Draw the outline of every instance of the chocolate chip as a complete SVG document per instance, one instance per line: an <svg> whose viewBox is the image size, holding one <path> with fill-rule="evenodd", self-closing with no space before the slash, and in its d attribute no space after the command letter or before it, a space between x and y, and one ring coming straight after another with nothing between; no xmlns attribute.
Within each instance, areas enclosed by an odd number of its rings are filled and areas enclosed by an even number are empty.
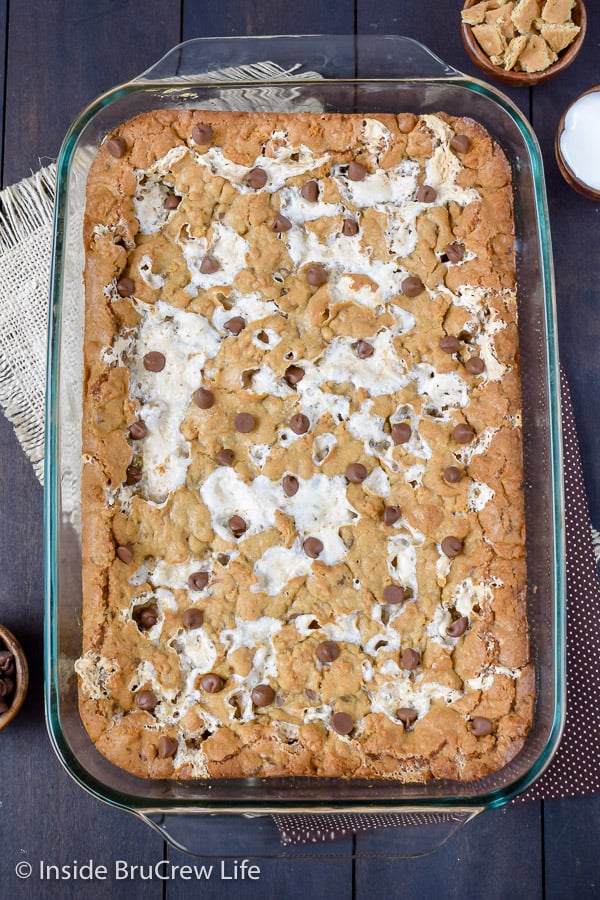
<svg viewBox="0 0 600 900"><path fill-rule="evenodd" d="M210 408L214 405L215 399L214 394L209 390L201 387L195 391L192 398L196 406L205 410Z"/></svg>
<svg viewBox="0 0 600 900"><path fill-rule="evenodd" d="M468 625L468 618L464 616L457 619L450 623L446 630L447 635L454 638L462 636L466 630Z"/></svg>
<svg viewBox="0 0 600 900"><path fill-rule="evenodd" d="M165 759L173 756L176 754L178 747L178 742L174 739L163 736L162 735L158 742L157 757L159 759Z"/></svg>
<svg viewBox="0 0 600 900"><path fill-rule="evenodd" d="M0 697L4 698L9 696L13 693L14 689L14 683L12 679L7 675L3 675L0 679Z"/></svg>
<svg viewBox="0 0 600 900"><path fill-rule="evenodd" d="M290 365L285 371L284 378L290 386L295 386L301 381L305 374L305 370L298 366L294 365Z"/></svg>
<svg viewBox="0 0 600 900"><path fill-rule="evenodd" d="M367 174L366 168L359 163L352 161L348 164L347 174L349 179L353 181L362 181Z"/></svg>
<svg viewBox="0 0 600 900"><path fill-rule="evenodd" d="M450 148L459 153L466 153L470 146L470 139L465 135L455 135L450 142Z"/></svg>
<svg viewBox="0 0 600 900"><path fill-rule="evenodd" d="M275 693L272 687L267 684L260 684L255 686L251 693L251 699L255 706L264 707L272 704L275 697Z"/></svg>
<svg viewBox="0 0 600 900"><path fill-rule="evenodd" d="M137 612L136 619L137 623L141 630L148 630L155 626L159 618L157 608L151 607L146 607Z"/></svg>
<svg viewBox="0 0 600 900"><path fill-rule="evenodd" d="M166 364L166 358L160 351L152 351L143 356L143 363L146 370L157 373L163 370Z"/></svg>
<svg viewBox="0 0 600 900"><path fill-rule="evenodd" d="M259 167L255 167L245 176L244 181L247 185L255 190L258 190L264 187L267 181L268 176L266 171Z"/></svg>
<svg viewBox="0 0 600 900"><path fill-rule="evenodd" d="M238 515L234 515L229 519L228 524L229 528L235 537L241 537L246 531L248 527L247 523L242 517Z"/></svg>
<svg viewBox="0 0 600 900"><path fill-rule="evenodd" d="M209 581L209 573L204 571L197 571L190 574L187 581L189 588L195 591L201 591L205 589Z"/></svg>
<svg viewBox="0 0 600 900"><path fill-rule="evenodd" d="M305 693L306 697L312 702L317 702L318 700L318 696L317 692L311 689L305 689L304 693Z"/></svg>
<svg viewBox="0 0 600 900"><path fill-rule="evenodd" d="M167 209L171 210L176 209L179 205L181 201L181 197L174 194L168 194L165 199L164 206Z"/></svg>
<svg viewBox="0 0 600 900"><path fill-rule="evenodd" d="M396 710L396 716L402 723L406 729L410 728L416 721L418 717L417 711L413 709L405 707L401 707Z"/></svg>
<svg viewBox="0 0 600 900"><path fill-rule="evenodd" d="M284 216L280 213L278 213L275 219L274 223L272 227L272 231L279 233L287 231L291 229L292 225L291 221Z"/></svg>
<svg viewBox="0 0 600 900"><path fill-rule="evenodd" d="M359 230L359 227L357 223L354 219L344 218L342 226L342 234L345 236L353 236L357 234Z"/></svg>
<svg viewBox="0 0 600 900"><path fill-rule="evenodd" d="M407 648L401 652L401 662L404 669L411 670L416 669L421 663L421 656L420 652L412 648Z"/></svg>
<svg viewBox="0 0 600 900"><path fill-rule="evenodd" d="M145 424L142 420L138 420L129 425L129 435L132 440L140 440L144 438L147 434L147 428Z"/></svg>
<svg viewBox="0 0 600 900"><path fill-rule="evenodd" d="M493 723L488 718L480 716L474 716L471 722L471 732L474 736L479 737L487 736L493 732Z"/></svg>
<svg viewBox="0 0 600 900"><path fill-rule="evenodd" d="M116 547L116 554L118 558L122 561L127 564L131 563L134 555L132 545L128 544L129 545L120 545Z"/></svg>
<svg viewBox="0 0 600 900"><path fill-rule="evenodd" d="M224 566L224 567L228 565L230 558L227 554L219 554L217 557L217 561L218 561L220 565Z"/></svg>
<svg viewBox="0 0 600 900"><path fill-rule="evenodd" d="M5 675L12 675L14 672L14 658L12 653L8 650L2 650L0 653L0 673L3 673Z"/></svg>
<svg viewBox="0 0 600 900"><path fill-rule="evenodd" d="M446 536L441 542L441 548L443 553L450 558L454 558L461 554L463 550L463 541L459 538L455 536Z"/></svg>
<svg viewBox="0 0 600 900"><path fill-rule="evenodd" d="M388 585L383 591L383 598L384 602L393 605L397 605L403 603L406 597L406 592L402 587L395 585Z"/></svg>
<svg viewBox="0 0 600 900"><path fill-rule="evenodd" d="M355 351L357 355L360 359L364 359L368 358L372 356L374 352L374 347L368 342L363 340L359 340L356 345Z"/></svg>
<svg viewBox="0 0 600 900"><path fill-rule="evenodd" d="M323 543L318 538L310 537L303 541L303 548L306 555L311 558L316 559L320 554L324 548Z"/></svg>
<svg viewBox="0 0 600 900"><path fill-rule="evenodd" d="M268 344L269 342L269 338L268 334L264 331L261 331L256 334L257 339L261 341L263 343Z"/></svg>
<svg viewBox="0 0 600 900"><path fill-rule="evenodd" d="M254 416L245 412L237 413L234 420L235 427L238 432L246 434L252 432L256 426L256 420Z"/></svg>
<svg viewBox="0 0 600 900"><path fill-rule="evenodd" d="M367 478L368 472L365 466L359 463L351 463L346 470L345 475L349 482L356 484L360 484Z"/></svg>
<svg viewBox="0 0 600 900"><path fill-rule="evenodd" d="M309 265L306 270L306 278L309 284L316 287L322 286L328 281L327 274L323 268L323 267L316 265Z"/></svg>
<svg viewBox="0 0 600 900"><path fill-rule="evenodd" d="M460 340L466 343L470 343L472 340L473 336L470 332L466 330L462 330L459 334L458 336Z"/></svg>
<svg viewBox="0 0 600 900"><path fill-rule="evenodd" d="M134 292L135 288L135 283L131 278L127 277L123 277L117 281L116 287L118 294L122 297L127 297L131 296Z"/></svg>
<svg viewBox="0 0 600 900"><path fill-rule="evenodd" d="M396 506L386 506L384 509L383 517L385 525L392 525L396 523L400 518L402 514L400 508Z"/></svg>
<svg viewBox="0 0 600 900"><path fill-rule="evenodd" d="M300 435L305 434L309 430L310 422L307 416L300 413L298 413L292 416L289 423L290 427L295 434Z"/></svg>
<svg viewBox="0 0 600 900"><path fill-rule="evenodd" d="M317 646L316 651L317 658L323 663L327 663L335 661L339 657L340 649L338 643L334 641L324 641Z"/></svg>
<svg viewBox="0 0 600 900"><path fill-rule="evenodd" d="M457 443L465 444L471 442L475 436L475 432L467 423L460 423L452 430L452 439Z"/></svg>
<svg viewBox="0 0 600 900"><path fill-rule="evenodd" d="M142 478L142 470L137 466L132 464L126 468L126 477L125 484L128 486L132 486L140 482Z"/></svg>
<svg viewBox="0 0 600 900"><path fill-rule="evenodd" d="M291 497L295 495L299 488L299 481L295 476L291 475L286 475L283 479L282 484L284 493L287 497Z"/></svg>
<svg viewBox="0 0 600 900"><path fill-rule="evenodd" d="M158 699L153 691L149 690L144 690L138 692L135 696L135 702L138 708L148 711L154 710L158 703Z"/></svg>
<svg viewBox="0 0 600 900"><path fill-rule="evenodd" d="M392 425L391 433L394 445L406 443L410 440L412 432L411 426L407 423L403 422L404 423L396 423Z"/></svg>
<svg viewBox="0 0 600 900"><path fill-rule="evenodd" d="M108 140L106 145L109 153L115 158L120 158L124 155L126 148L125 140L121 137L113 137Z"/></svg>
<svg viewBox="0 0 600 900"><path fill-rule="evenodd" d="M481 374L485 368L485 363L480 357L474 356L468 359L465 363L465 367L470 374L477 375Z"/></svg>
<svg viewBox="0 0 600 900"><path fill-rule="evenodd" d="M236 336L240 334L242 330L246 327L246 322L241 316L237 316L228 320L224 323L224 327L232 334Z"/></svg>
<svg viewBox="0 0 600 900"><path fill-rule="evenodd" d="M437 191L432 187L425 184L419 188L417 192L416 198L418 202L427 203L433 203L437 196Z"/></svg>
<svg viewBox="0 0 600 900"><path fill-rule="evenodd" d="M457 337L450 335L446 335L440 340L439 345L440 349L446 353L451 354L457 353L461 349L461 344Z"/></svg>
<svg viewBox="0 0 600 900"><path fill-rule="evenodd" d="M408 297L414 298L423 292L424 288L424 285L420 278L416 276L410 276L402 281L401 288L402 292Z"/></svg>
<svg viewBox="0 0 600 900"><path fill-rule="evenodd" d="M192 128L192 138L195 143L201 145L206 145L212 143L214 136L213 128L210 124L204 123L196 125Z"/></svg>
<svg viewBox="0 0 600 900"><path fill-rule="evenodd" d="M182 619L182 623L186 629L192 630L202 626L204 619L202 611L194 608L188 608L183 614Z"/></svg>
<svg viewBox="0 0 600 900"><path fill-rule="evenodd" d="M207 693L218 693L223 689L225 682L223 678L214 673L210 673L203 675L200 681L201 686Z"/></svg>
<svg viewBox="0 0 600 900"><path fill-rule="evenodd" d="M457 241L447 245L444 252L450 262L455 264L459 262L463 259L465 251L465 246L461 243Z"/></svg>
<svg viewBox="0 0 600 900"><path fill-rule="evenodd" d="M301 190L301 194L304 199L310 202L316 202L318 198L319 193L319 189L318 184L315 180L309 180L303 184Z"/></svg>
<svg viewBox="0 0 600 900"><path fill-rule="evenodd" d="M340 735L349 735L352 731L354 727L354 723L350 715L346 713L339 712L333 715L331 721L332 728Z"/></svg>
<svg viewBox="0 0 600 900"><path fill-rule="evenodd" d="M203 259L200 265L200 272L203 274L211 274L216 272L219 268L218 262L214 260L210 255L206 255Z"/></svg>
<svg viewBox="0 0 600 900"><path fill-rule="evenodd" d="M228 466L232 466L234 459L234 452L230 449L223 448L216 452L215 457L215 461L221 465Z"/></svg>
<svg viewBox="0 0 600 900"><path fill-rule="evenodd" d="M461 471L456 467L450 466L445 469L443 473L443 477L446 482L450 484L455 484L461 481L462 475Z"/></svg>

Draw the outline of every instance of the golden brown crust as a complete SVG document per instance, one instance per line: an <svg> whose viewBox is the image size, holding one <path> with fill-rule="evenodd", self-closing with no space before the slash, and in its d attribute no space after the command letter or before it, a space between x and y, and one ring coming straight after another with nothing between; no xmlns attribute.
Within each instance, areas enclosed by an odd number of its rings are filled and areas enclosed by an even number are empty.
<svg viewBox="0 0 600 900"><path fill-rule="evenodd" d="M110 136L124 139L124 154L113 157L105 141L89 174L84 227L86 310L83 452L84 652L78 664L81 716L96 747L112 762L143 778L314 775L423 781L432 778L472 780L503 766L520 750L531 720L534 691L525 609L524 527L511 173L506 157L481 124L452 116L261 114L163 110L132 118ZM138 355L157 347L156 328L172 335L187 368L194 353L204 355L192 390L204 385L217 399L208 409L195 404L188 383L174 390L181 418L152 420L170 454L161 467L151 455L159 444L131 438L128 426L157 407ZM267 481L278 486L286 472L330 489L347 513L337 522L336 553L306 562L299 508L277 502L270 519ZM251 493L259 478L266 493L247 536L237 540L228 530L207 488ZM321 416L312 409L308 434L280 437L293 415L310 407L308 395L284 382L291 352L327 399ZM353 161L403 187L394 203L361 201L344 167ZM336 380L341 360L352 366L358 340L377 343L375 357L393 361L369 381ZM299 572L291 578L257 564L280 548ZM319 181L318 216L298 205L301 186L310 178ZM265 189L247 188L242 176L262 159L271 179ZM395 445L390 436L394 422L410 421L421 442ZM275 702L257 707L248 696L257 682L271 685ZM350 348L326 377L317 369L334 347ZM203 277L199 262L214 251L223 279ZM209 572L209 586L196 592L186 584L190 568ZM416 200L417 189L439 176L438 197L429 203ZM358 462L373 476L365 483L348 483L343 473ZM407 592L400 606L384 602L382 590L392 582ZM421 280L426 289L412 298L398 288L408 274ZM327 269L326 283L311 286L306 273L311 261ZM200 687L205 672L217 673L226 684L214 694ZM239 307L248 321L237 336L223 324ZM237 430L232 423L240 410L256 417L252 433ZM462 445L452 437L457 423L470 425L477 437ZM449 534L463 542L458 556L450 558L439 548ZM209 123L214 135L204 146L192 138L193 126ZM335 639L340 655L320 663L317 647ZM422 656L414 671L402 665L402 650L413 648ZM183 613L190 608L203 611L201 628L186 627ZM351 716L351 736L336 733L333 715ZM144 710L135 702L141 691L154 691L158 706ZM465 632L453 638L445 629L462 615L469 621ZM359 222L359 234L338 239L347 217ZM234 452L233 467L214 460L223 446ZM459 352L443 351L440 339L458 335ZM417 722L404 725L398 708L416 708ZM156 612L156 627L139 624L143 608ZM401 519L386 525L385 506L400 507ZM458 484L442 477L448 465L463 470ZM178 750L160 759L159 744L168 737ZM290 216L289 231L273 230L278 213ZM491 733L476 735L475 717L489 721ZM480 355L484 372L471 372L464 363ZM116 287L118 279L132 279L132 296ZM133 465L142 480L123 487ZM164 209L166 195L182 197L178 206ZM469 146L450 147L455 135L467 137ZM428 380L436 375L447 390L432 388ZM463 258L448 259L456 242Z"/></svg>

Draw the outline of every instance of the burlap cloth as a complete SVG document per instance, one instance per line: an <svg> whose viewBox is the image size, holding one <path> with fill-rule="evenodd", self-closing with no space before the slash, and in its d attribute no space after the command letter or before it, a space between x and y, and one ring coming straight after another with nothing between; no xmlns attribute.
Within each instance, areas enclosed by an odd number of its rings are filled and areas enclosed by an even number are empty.
<svg viewBox="0 0 600 900"><path fill-rule="evenodd" d="M54 164L0 193L0 402L41 483L43 476L46 345L53 209L56 169ZM566 730L555 759L545 773L519 800L569 797L600 791L600 665L600 590L595 552L599 555L599 536L591 527L568 385L562 376L563 433L565 458L568 606L568 697ZM284 844L328 841L367 829L413 824L404 817L392 815L340 815L274 815Z"/></svg>

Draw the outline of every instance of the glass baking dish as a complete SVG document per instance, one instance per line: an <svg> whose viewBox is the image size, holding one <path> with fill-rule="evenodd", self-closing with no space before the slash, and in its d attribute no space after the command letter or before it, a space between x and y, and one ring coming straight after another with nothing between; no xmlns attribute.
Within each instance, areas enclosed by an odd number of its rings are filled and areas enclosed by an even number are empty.
<svg viewBox="0 0 600 900"><path fill-rule="evenodd" d="M514 105L500 92L447 66L417 41L395 36L304 36L292 37L197 39L178 46L144 74L98 98L82 112L67 134L59 157L50 312L45 495L46 546L46 701L48 728L55 750L72 778L96 797L140 815L180 846L191 847L188 814L324 812L411 813L413 824L428 821L453 828L484 809L502 806L527 787L548 765L560 739L565 711L565 579L558 358L550 236L541 154L533 131ZM105 133L140 111L170 107L364 113L445 111L478 119L502 145L512 165L515 193L524 422L529 624L537 688L534 722L522 752L499 772L470 783L436 781L423 785L325 779L246 779L182 782L141 780L113 766L96 751L79 720L74 662L80 653L81 568L80 515L82 352L84 307L82 226L87 172ZM257 829L257 819L245 819L243 827ZM219 831L216 820L210 821L215 837ZM213 852L223 856L223 840ZM204 843L203 854L210 855L210 845Z"/></svg>

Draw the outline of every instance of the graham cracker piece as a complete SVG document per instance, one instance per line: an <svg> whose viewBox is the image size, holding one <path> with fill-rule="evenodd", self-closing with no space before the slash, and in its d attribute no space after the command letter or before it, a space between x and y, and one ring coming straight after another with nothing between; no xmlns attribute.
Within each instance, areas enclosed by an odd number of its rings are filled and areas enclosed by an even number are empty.
<svg viewBox="0 0 600 900"><path fill-rule="evenodd" d="M494 25L488 23L475 26L472 29L473 34L487 56L492 57L503 56L506 49L506 42L500 30Z"/></svg>
<svg viewBox="0 0 600 900"><path fill-rule="evenodd" d="M461 13L462 21L470 25L478 25L484 23L486 15L490 5L488 0L483 0L468 9L463 9Z"/></svg>
<svg viewBox="0 0 600 900"><path fill-rule="evenodd" d="M575 39L580 30L578 26L568 22L564 24L551 24L541 23L540 30L542 36L552 51L557 54L570 45Z"/></svg>
<svg viewBox="0 0 600 900"><path fill-rule="evenodd" d="M533 72L542 71L549 67L557 58L556 54L550 49L544 39L541 35L533 34L528 37L526 46L519 56L519 63L523 71L528 72Z"/></svg>
<svg viewBox="0 0 600 900"><path fill-rule="evenodd" d="M507 70L512 70L517 62L520 55L527 43L527 35L518 35L509 43L504 60L504 68Z"/></svg>
<svg viewBox="0 0 600 900"><path fill-rule="evenodd" d="M508 42L515 36L516 32L511 18L510 17L514 9L515 4L514 0L510 0L494 10L487 10L485 17L485 21L490 24L495 24L499 29Z"/></svg>
<svg viewBox="0 0 600 900"><path fill-rule="evenodd" d="M571 11L574 5L574 0L546 0L541 16L544 21L550 24L561 24L570 19Z"/></svg>
<svg viewBox="0 0 600 900"><path fill-rule="evenodd" d="M533 20L540 17L541 0L519 0L511 16L513 22L518 31L522 34L527 34L531 33Z"/></svg>

